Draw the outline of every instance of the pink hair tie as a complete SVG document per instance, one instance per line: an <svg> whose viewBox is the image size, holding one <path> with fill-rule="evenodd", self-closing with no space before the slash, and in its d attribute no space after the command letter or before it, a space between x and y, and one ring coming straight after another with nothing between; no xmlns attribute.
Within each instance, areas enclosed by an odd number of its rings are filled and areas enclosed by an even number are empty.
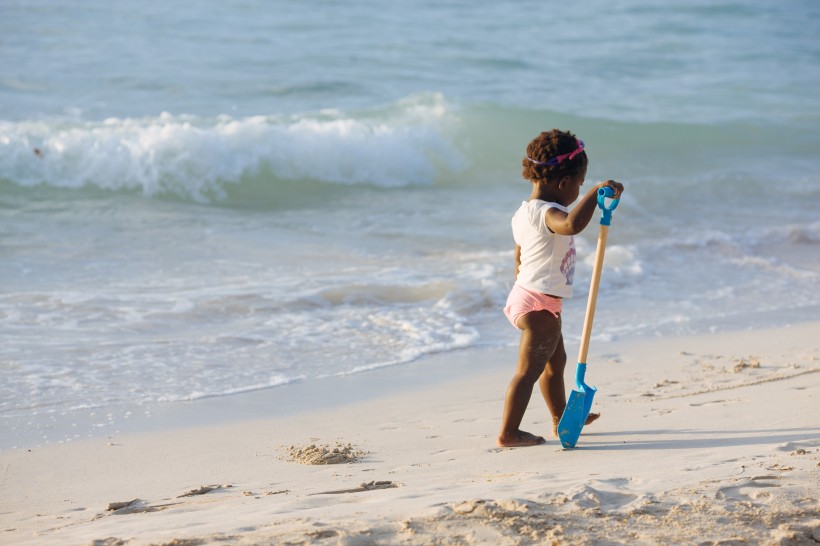
<svg viewBox="0 0 820 546"><path fill-rule="evenodd" d="M568 153L556 156L546 161L537 161L527 156L526 159L538 166L547 166L560 165L565 160L572 160L577 155L584 151L584 143L581 139L576 139L578 146L576 149Z"/></svg>

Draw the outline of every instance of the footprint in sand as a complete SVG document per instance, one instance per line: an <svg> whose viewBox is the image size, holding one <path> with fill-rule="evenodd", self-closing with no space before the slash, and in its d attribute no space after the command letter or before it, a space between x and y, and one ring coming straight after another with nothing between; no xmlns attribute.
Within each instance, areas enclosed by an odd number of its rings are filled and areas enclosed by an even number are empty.
<svg viewBox="0 0 820 546"><path fill-rule="evenodd" d="M147 513L161 511L165 510L173 506L179 505L181 503L169 503L157 505L150 505L139 499L135 499L130 501L110 503L107 510L111 512L114 515L123 515L139 513Z"/></svg>
<svg viewBox="0 0 820 546"><path fill-rule="evenodd" d="M181 498L202 495L209 493L209 492L225 488L231 488L233 485L228 484L226 485L214 485L200 486L199 488L191 490L183 494L178 496L177 498Z"/></svg>
<svg viewBox="0 0 820 546"><path fill-rule="evenodd" d="M121 515L162 511L174 506L180 505L181 502L168 503L152 505L147 502L138 498L125 501L118 501L109 503L106 510L114 515ZM216 485L200 486L176 497L178 498L190 497L207 494L212 491L233 487L228 483L227 485Z"/></svg>
<svg viewBox="0 0 820 546"><path fill-rule="evenodd" d="M778 464L780 463L776 463L766 468L768 470L786 472L794 471L795 467L784 465Z"/></svg>
<svg viewBox="0 0 820 546"><path fill-rule="evenodd" d="M626 479L615 479L601 482L595 482L597 487L587 484L579 486L569 492L569 499L580 508L587 509L598 509L604 511L617 511L629 505L639 499L639 495L629 492L624 492L604 489L600 486L613 486L617 488L622 488L630 481Z"/></svg>
<svg viewBox="0 0 820 546"><path fill-rule="evenodd" d="M778 445L776 449L783 452L789 452L792 456L809 454L812 450L812 447L820 446L820 440L806 440L808 441L794 442L786 442Z"/></svg>
<svg viewBox="0 0 820 546"><path fill-rule="evenodd" d="M764 490L768 488L775 488L781 486L777 482L781 477L768 474L763 476L757 476L750 479L744 480L736 485L732 485L719 488L715 495L717 499L739 502L748 502L763 497L767 497L771 494Z"/></svg>
<svg viewBox="0 0 820 546"><path fill-rule="evenodd" d="M399 485L391 481L372 481L370 482L362 483L359 487L347 489L326 491L312 494L310 495L333 494L342 494L362 492L382 489L395 488Z"/></svg>
<svg viewBox="0 0 820 546"><path fill-rule="evenodd" d="M689 406L692 407L699 407L713 405L718 404L722 405L726 405L732 403L737 403L741 401L737 399L729 399L727 400L720 400L708 401L700 403L690 403Z"/></svg>

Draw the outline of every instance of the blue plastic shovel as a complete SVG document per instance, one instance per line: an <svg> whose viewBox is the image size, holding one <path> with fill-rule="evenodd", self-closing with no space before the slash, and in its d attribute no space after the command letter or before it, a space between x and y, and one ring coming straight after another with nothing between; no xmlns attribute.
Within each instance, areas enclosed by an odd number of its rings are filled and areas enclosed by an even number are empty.
<svg viewBox="0 0 820 546"><path fill-rule="evenodd" d="M602 211L599 235L588 301L575 377L577 387L571 392L567 405L558 425L558 432L561 443L564 448L574 448L580 435L590 411L593 399L597 389L585 383L586 363L596 303L609 227L611 220L612 213L618 205L619 199L612 199L609 205L605 205L605 198L612 198L614 191L609 187L603 187L598 190L597 200L598 206Z"/></svg>

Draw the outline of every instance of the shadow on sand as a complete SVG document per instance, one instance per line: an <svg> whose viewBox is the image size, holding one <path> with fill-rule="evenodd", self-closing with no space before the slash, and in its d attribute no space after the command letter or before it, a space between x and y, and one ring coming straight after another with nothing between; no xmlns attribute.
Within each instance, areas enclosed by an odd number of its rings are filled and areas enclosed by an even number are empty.
<svg viewBox="0 0 820 546"><path fill-rule="evenodd" d="M812 445L820 445L820 427L804 427L804 428L725 431L684 429L680 430L663 429L653 430L627 430L615 432L603 432L583 433L575 450L647 450L690 449L778 444L793 442L808 442Z"/></svg>

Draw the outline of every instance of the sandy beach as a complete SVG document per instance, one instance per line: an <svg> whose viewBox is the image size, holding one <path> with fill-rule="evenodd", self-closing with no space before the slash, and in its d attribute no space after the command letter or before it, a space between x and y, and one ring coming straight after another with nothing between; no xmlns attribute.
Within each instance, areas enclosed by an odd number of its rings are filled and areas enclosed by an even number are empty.
<svg viewBox="0 0 820 546"><path fill-rule="evenodd" d="M399 545L820 545L820 49L820 2L597 1L580 3L469 2L111 1L0 1L0 489L0 546ZM520 332L501 313L516 279L544 294L563 295L561 324L568 360L566 390L572 386L589 293L597 294L586 380L598 388L593 410L602 416L584 428L575 449L563 449L538 388L519 428L547 438L545 446L498 448L505 395L516 367ZM561 253L558 283L522 241L516 211L532 196L576 210L564 223L556 211L531 219L557 233L577 233ZM603 270L596 259L601 216L583 196L600 183L625 188L609 228Z"/></svg>
<svg viewBox="0 0 820 546"><path fill-rule="evenodd" d="M118 544L346 544L814 544L820 541L820 345L817 340L820 322L783 328L701 336L593 344L587 377L600 389L595 403L603 418L586 428L575 450L564 450L554 437L544 446L503 450L495 447L503 393L513 366L515 347L442 354L402 368L386 369L365 379L334 379L339 392L331 402L317 400L312 411L310 393L286 415L266 415L262 399L275 397L275 390L194 402L184 408L201 422L174 421L171 411L155 429L64 443L7 449L1 452L0 543L21 545ZM525 429L546 435L550 422L541 398L534 395L524 423ZM245 396L256 417L210 419L221 408L241 406Z"/></svg>

